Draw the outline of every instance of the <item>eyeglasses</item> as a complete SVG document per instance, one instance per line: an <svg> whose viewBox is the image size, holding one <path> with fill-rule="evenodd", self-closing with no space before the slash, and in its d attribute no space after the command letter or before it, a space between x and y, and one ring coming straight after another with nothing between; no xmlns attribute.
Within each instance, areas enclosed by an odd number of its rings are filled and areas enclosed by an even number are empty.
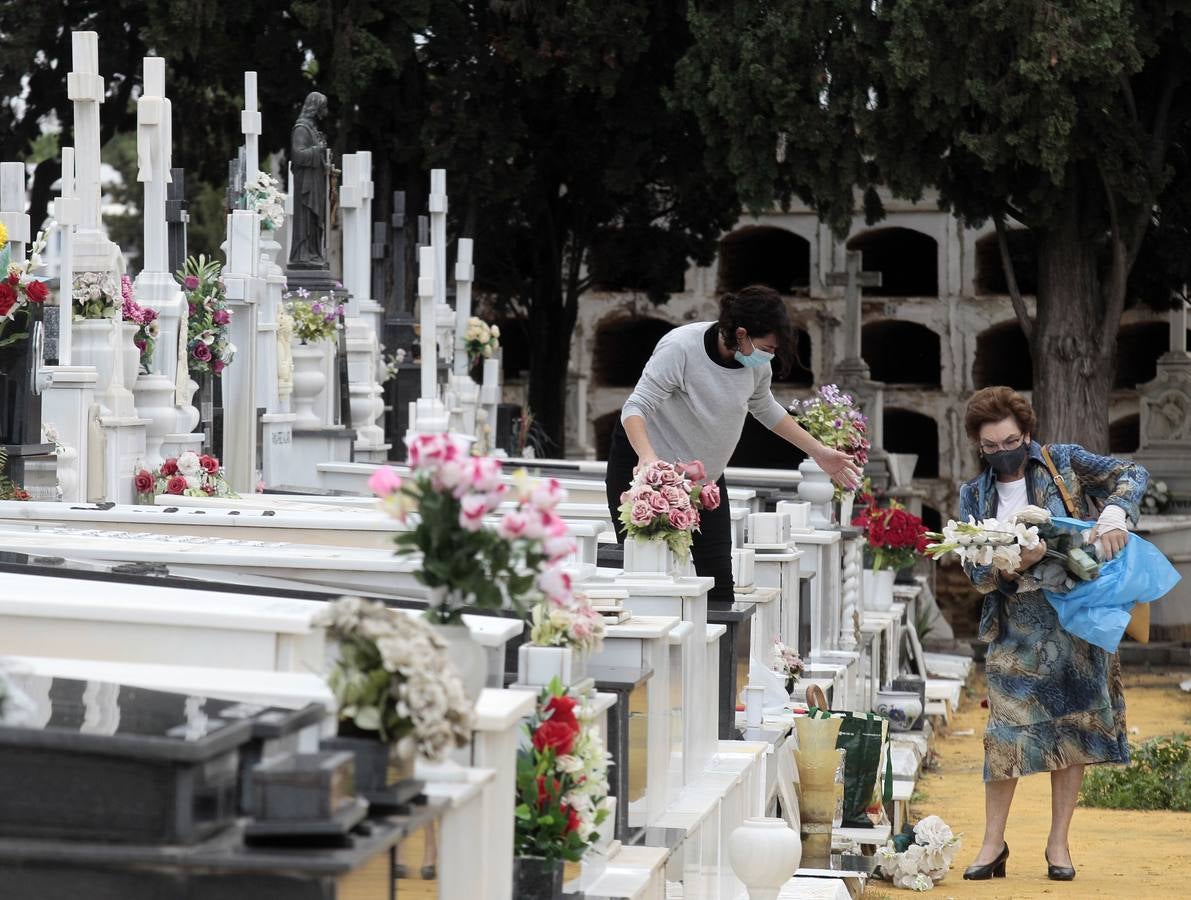
<svg viewBox="0 0 1191 900"><path fill-rule="evenodd" d="M980 441L980 448L984 453L989 454L996 452L999 450L1010 451L1016 450L1021 446L1023 439L1023 435L1019 434L1006 439L1000 443Z"/></svg>

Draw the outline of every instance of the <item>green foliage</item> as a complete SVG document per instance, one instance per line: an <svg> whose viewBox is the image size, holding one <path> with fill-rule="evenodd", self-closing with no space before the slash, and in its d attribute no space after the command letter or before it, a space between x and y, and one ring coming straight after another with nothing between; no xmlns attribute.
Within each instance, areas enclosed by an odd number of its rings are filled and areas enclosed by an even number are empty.
<svg viewBox="0 0 1191 900"><path fill-rule="evenodd" d="M414 725L410 717L399 714L397 704L392 702L393 674L386 669L375 641L358 635L339 637L339 660L328 675L328 684L336 700L339 718L353 722L356 727L365 731L377 731L382 741L393 743L413 731Z"/></svg>
<svg viewBox="0 0 1191 900"><path fill-rule="evenodd" d="M1131 745L1132 761L1128 768L1096 767L1089 769L1085 776L1079 799L1083 806L1120 809L1191 811L1191 746L1185 733L1148 740L1139 746Z"/></svg>

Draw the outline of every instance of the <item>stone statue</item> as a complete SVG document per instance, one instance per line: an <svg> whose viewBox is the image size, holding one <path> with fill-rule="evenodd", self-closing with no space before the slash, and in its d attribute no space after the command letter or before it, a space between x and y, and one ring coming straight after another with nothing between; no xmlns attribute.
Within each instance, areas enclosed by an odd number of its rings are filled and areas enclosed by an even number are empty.
<svg viewBox="0 0 1191 900"><path fill-rule="evenodd" d="M289 266L293 268L327 269L325 231L325 222L329 173L326 139L317 122L325 117L327 110L327 98L319 92L311 92L307 97L291 132L291 163L293 182L293 198L292 237Z"/></svg>

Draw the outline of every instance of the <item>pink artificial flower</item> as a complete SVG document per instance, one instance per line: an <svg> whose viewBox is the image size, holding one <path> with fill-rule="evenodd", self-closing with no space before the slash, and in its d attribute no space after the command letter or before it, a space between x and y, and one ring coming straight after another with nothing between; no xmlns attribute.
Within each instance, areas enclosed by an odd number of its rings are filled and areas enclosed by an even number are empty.
<svg viewBox="0 0 1191 900"><path fill-rule="evenodd" d="M652 507L646 500L639 500L634 502L631 510L630 517L631 522L635 525L642 526L646 526L652 521L654 514Z"/></svg>
<svg viewBox="0 0 1191 900"><path fill-rule="evenodd" d="M573 539L566 535L548 537L543 543L542 548L543 552L551 563L556 563L569 556L575 551L576 545Z"/></svg>
<svg viewBox="0 0 1191 900"><path fill-rule="evenodd" d="M622 504L629 501L631 496L632 496L631 491L627 490L622 492L619 499Z"/></svg>
<svg viewBox="0 0 1191 900"><path fill-rule="evenodd" d="M700 501L703 507L708 510L715 510L719 506L721 501L720 490L717 484L713 483L703 485L700 496Z"/></svg>
<svg viewBox="0 0 1191 900"><path fill-rule="evenodd" d="M569 575L559 567L551 566L542 571L537 577L537 586L548 598L569 598L572 594L572 583Z"/></svg>
<svg viewBox="0 0 1191 900"><path fill-rule="evenodd" d="M498 534L506 540L515 540L524 536L528 525L528 517L522 511L510 511L504 515L497 528Z"/></svg>
<svg viewBox="0 0 1191 900"><path fill-rule="evenodd" d="M559 537L567 535L568 529L565 521L552 512L546 511L539 511L539 519L541 523L542 531L543 535L549 537Z"/></svg>
<svg viewBox="0 0 1191 900"><path fill-rule="evenodd" d="M647 502L655 513L665 513L669 512L670 507L669 503L662 494L656 492L649 495Z"/></svg>
<svg viewBox="0 0 1191 900"><path fill-rule="evenodd" d="M495 488L484 495L485 501L489 511L495 511L505 500L510 488L503 484L499 484Z"/></svg>
<svg viewBox="0 0 1191 900"><path fill-rule="evenodd" d="M436 490L452 491L460 498L470 491L465 477L464 466L460 461L452 460L444 462L435 469L432 478L432 483Z"/></svg>
<svg viewBox="0 0 1191 900"><path fill-rule="evenodd" d="M229 311L220 309L221 310L215 310L212 314L212 320L215 324L222 325L226 325L230 323L231 316Z"/></svg>
<svg viewBox="0 0 1191 900"><path fill-rule="evenodd" d="M494 458L484 457L470 457L463 465L463 477L471 489L479 493L490 493L501 487L502 470L500 462Z"/></svg>
<svg viewBox="0 0 1191 900"><path fill-rule="evenodd" d="M384 466L373 473L368 482L368 487L373 494L379 497L386 497L401 489L402 479L392 467Z"/></svg>
<svg viewBox="0 0 1191 900"><path fill-rule="evenodd" d="M693 460L682 465L682 473L693 482L700 482L706 480L706 471L704 466L700 460Z"/></svg>
<svg viewBox="0 0 1191 900"><path fill-rule="evenodd" d="M470 532L478 532L483 526L483 519L488 511L484 497L480 495L470 495L463 498L460 505L459 523L462 528Z"/></svg>
<svg viewBox="0 0 1191 900"><path fill-rule="evenodd" d="M660 474L660 478L662 486L669 485L678 485L682 483L683 477L672 469L662 470Z"/></svg>
<svg viewBox="0 0 1191 900"><path fill-rule="evenodd" d="M670 526L681 531L687 529L687 518L685 510L671 509L668 514L668 519Z"/></svg>
<svg viewBox="0 0 1191 900"><path fill-rule="evenodd" d="M531 503L540 510L554 510L566 495L558 479L550 478L536 485L531 495Z"/></svg>
<svg viewBox="0 0 1191 900"><path fill-rule="evenodd" d="M192 353L195 359L201 362L205 362L211 360L212 355L209 346L200 340L193 348Z"/></svg>
<svg viewBox="0 0 1191 900"><path fill-rule="evenodd" d="M575 619L571 625L570 631L573 638L580 640L584 640L590 637L592 633L592 627L590 622L584 618L580 617Z"/></svg>
<svg viewBox="0 0 1191 900"><path fill-rule="evenodd" d="M199 287L200 281L198 277L193 275L189 275L184 278L183 283L184 289L188 291L193 291Z"/></svg>
<svg viewBox="0 0 1191 900"><path fill-rule="evenodd" d="M667 501L673 507L679 506L685 495L683 491L675 485L664 485L659 492Z"/></svg>
<svg viewBox="0 0 1191 900"><path fill-rule="evenodd" d="M214 373L218 374L222 372L227 365L221 360L217 359L212 362L212 368Z"/></svg>
<svg viewBox="0 0 1191 900"><path fill-rule="evenodd" d="M663 471L656 462L650 466L642 473L640 473L640 480L645 484L654 487L660 486L663 482L662 479Z"/></svg>

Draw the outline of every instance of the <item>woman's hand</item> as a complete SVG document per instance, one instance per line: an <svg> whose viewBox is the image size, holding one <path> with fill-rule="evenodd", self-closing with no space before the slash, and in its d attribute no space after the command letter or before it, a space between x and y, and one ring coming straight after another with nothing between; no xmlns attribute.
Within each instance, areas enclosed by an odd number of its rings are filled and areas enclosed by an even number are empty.
<svg viewBox="0 0 1191 900"><path fill-rule="evenodd" d="M817 451L811 455L814 460L838 485L846 490L853 490L860 486L863 471L855 462L854 458L845 452L820 445Z"/></svg>
<svg viewBox="0 0 1191 900"><path fill-rule="evenodd" d="M1103 561L1109 561L1119 554L1123 549L1129 538L1129 532L1117 529L1101 532L1098 528L1093 530L1090 542L1097 545L1099 558Z"/></svg>
<svg viewBox="0 0 1191 900"><path fill-rule="evenodd" d="M1028 550L1023 550L1021 554L1021 562L1018 571L1021 572L1030 568L1042 560L1047 551L1047 546L1045 541L1040 540L1039 544L1035 548Z"/></svg>

